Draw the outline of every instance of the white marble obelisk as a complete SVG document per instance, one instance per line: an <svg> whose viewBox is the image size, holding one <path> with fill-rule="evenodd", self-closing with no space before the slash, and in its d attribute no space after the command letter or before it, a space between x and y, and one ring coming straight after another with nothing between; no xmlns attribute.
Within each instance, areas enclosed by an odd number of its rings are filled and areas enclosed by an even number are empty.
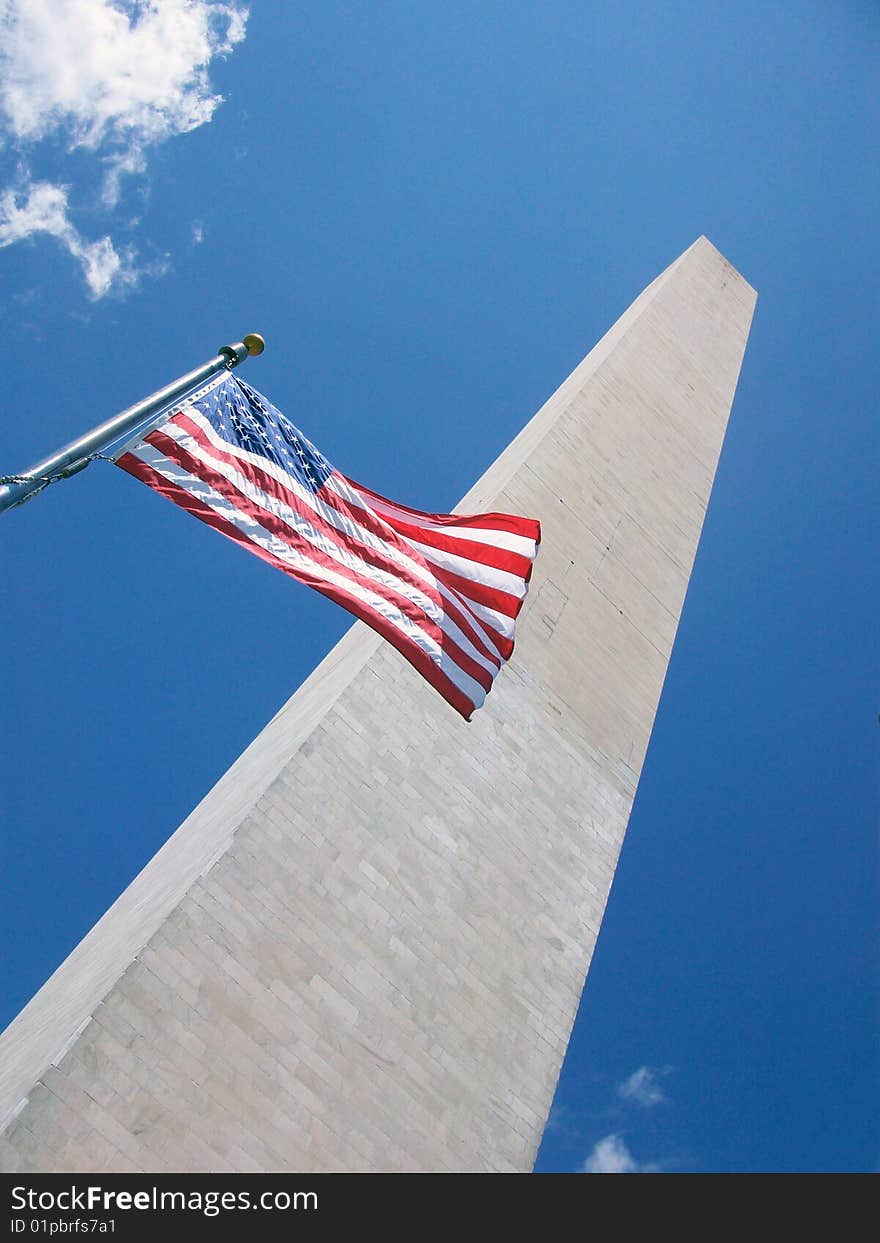
<svg viewBox="0 0 880 1243"><path fill-rule="evenodd" d="M461 512L497 508L540 518L544 535L512 660L471 724L464 723L400 656L359 623L352 628L0 1037L0 1168L9 1171L529 1171L538 1149L626 829L698 543L755 304L755 292L702 237L643 293L462 500Z"/></svg>

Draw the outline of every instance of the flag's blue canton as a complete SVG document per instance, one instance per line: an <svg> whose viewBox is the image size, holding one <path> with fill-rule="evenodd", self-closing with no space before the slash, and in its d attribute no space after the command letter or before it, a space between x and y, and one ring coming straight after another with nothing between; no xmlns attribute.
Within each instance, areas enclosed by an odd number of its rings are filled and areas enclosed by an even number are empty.
<svg viewBox="0 0 880 1243"><path fill-rule="evenodd" d="M202 414L228 442L275 463L313 493L317 493L333 470L332 466L283 414L238 378L230 375L220 384L198 399L196 404Z"/></svg>

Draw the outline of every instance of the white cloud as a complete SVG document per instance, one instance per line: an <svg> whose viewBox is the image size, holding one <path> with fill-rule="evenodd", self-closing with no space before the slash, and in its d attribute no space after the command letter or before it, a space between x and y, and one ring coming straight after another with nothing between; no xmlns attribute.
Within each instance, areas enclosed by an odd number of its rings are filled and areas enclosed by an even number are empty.
<svg viewBox="0 0 880 1243"><path fill-rule="evenodd" d="M0 0L0 126L19 151L29 152L44 138L61 139L68 149L95 154L105 208L112 209L119 201L123 178L145 174L150 147L209 122L223 98L212 89L208 72L214 58L230 53L244 37L248 10L239 0ZM51 229L39 223L31 231L52 232L81 262L94 297L125 282L130 271L107 237L93 243L85 242L69 222L66 187L56 185ZM14 209L14 228L21 238L28 219L41 220L40 209L47 206L46 182L33 182L28 192L32 210ZM58 224L59 194L64 195L64 228Z"/></svg>
<svg viewBox="0 0 880 1243"><path fill-rule="evenodd" d="M102 202L110 210L117 205L121 196L123 177L146 174L147 162L143 148L132 145L128 150L116 152L102 160L106 167L101 193Z"/></svg>
<svg viewBox="0 0 880 1243"><path fill-rule="evenodd" d="M112 287L123 288L136 284L138 278L131 251L118 252L109 237L105 236L93 242L86 242L71 222L68 214L67 187L46 182L29 183L21 195L9 190L0 195L0 249L39 233L45 233L57 238L73 257L79 261L92 297L96 299L105 295Z"/></svg>
<svg viewBox="0 0 880 1243"><path fill-rule="evenodd" d="M590 1174L605 1173L645 1173L660 1172L660 1166L653 1163L640 1163L635 1160L621 1136L615 1134L611 1134L599 1140L581 1168L581 1172Z"/></svg>
<svg viewBox="0 0 880 1243"><path fill-rule="evenodd" d="M618 1095L625 1100L631 1101L646 1108L651 1108L667 1101L667 1097L658 1081L657 1072L646 1066L642 1066L618 1087Z"/></svg>
<svg viewBox="0 0 880 1243"><path fill-rule="evenodd" d="M204 239L204 227L203 222L199 220L194 220L192 226L192 242L194 246L200 245Z"/></svg>
<svg viewBox="0 0 880 1243"><path fill-rule="evenodd" d="M9 129L16 139L33 142L61 128L75 144L93 149L110 142L129 152L208 122L222 97L212 92L206 71L213 57L227 53L244 38L247 11L241 4L198 0L6 0L0 13L4 29L0 102Z"/></svg>

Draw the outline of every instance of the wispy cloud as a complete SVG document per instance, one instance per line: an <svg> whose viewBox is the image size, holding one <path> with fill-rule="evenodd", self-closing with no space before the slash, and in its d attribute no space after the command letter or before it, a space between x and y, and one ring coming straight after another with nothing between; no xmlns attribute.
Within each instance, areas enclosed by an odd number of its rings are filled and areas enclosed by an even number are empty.
<svg viewBox="0 0 880 1243"><path fill-rule="evenodd" d="M658 1068L643 1065L618 1084L615 1090L616 1102L605 1112L605 1125L616 1128L597 1141L592 1150L579 1168L583 1173L638 1173L659 1172L677 1163L675 1157L664 1158L663 1166L657 1161L637 1161L623 1137L623 1129L630 1131L637 1113L671 1103L668 1095L661 1084L661 1080L672 1073L672 1067L666 1066Z"/></svg>
<svg viewBox="0 0 880 1243"><path fill-rule="evenodd" d="M67 150L94 156L93 170L105 209L110 210L119 202L123 179L145 174L150 148L209 122L223 98L212 89L208 70L214 58L228 54L244 38L248 9L234 0L0 0L0 123L7 142L30 158L44 139L60 140ZM108 237L87 242L70 221L69 179L24 181L17 194L5 195L5 245L36 233L52 233L80 263L93 298L133 283L134 251L123 256Z"/></svg>
<svg viewBox="0 0 880 1243"><path fill-rule="evenodd" d="M646 1066L642 1066L635 1071L622 1083L618 1087L617 1092L619 1097L626 1101L634 1103L645 1108L651 1108L667 1102L668 1099L658 1080L659 1074L668 1074L668 1069L658 1071Z"/></svg>
<svg viewBox="0 0 880 1243"><path fill-rule="evenodd" d="M621 1136L617 1134L609 1134L597 1142L594 1148L581 1167L581 1172L590 1174L605 1173L646 1173L661 1172L661 1166L655 1163L641 1162L635 1160L632 1154Z"/></svg>
<svg viewBox="0 0 880 1243"><path fill-rule="evenodd" d="M9 190L0 195L0 249L39 233L55 237L80 264L91 295L94 299L102 297L112 288L128 288L137 283L138 276L130 249L119 253L108 236L87 243L72 224L68 214L67 187L44 182L31 182L21 195Z"/></svg>

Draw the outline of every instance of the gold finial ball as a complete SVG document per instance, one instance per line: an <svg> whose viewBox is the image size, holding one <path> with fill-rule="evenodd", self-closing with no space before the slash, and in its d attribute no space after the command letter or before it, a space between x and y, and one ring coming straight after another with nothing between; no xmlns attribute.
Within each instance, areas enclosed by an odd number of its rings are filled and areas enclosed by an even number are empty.
<svg viewBox="0 0 880 1243"><path fill-rule="evenodd" d="M264 339L261 335L252 333L244 336L243 343L246 347L249 355L254 356L261 354L265 347L265 343Z"/></svg>

